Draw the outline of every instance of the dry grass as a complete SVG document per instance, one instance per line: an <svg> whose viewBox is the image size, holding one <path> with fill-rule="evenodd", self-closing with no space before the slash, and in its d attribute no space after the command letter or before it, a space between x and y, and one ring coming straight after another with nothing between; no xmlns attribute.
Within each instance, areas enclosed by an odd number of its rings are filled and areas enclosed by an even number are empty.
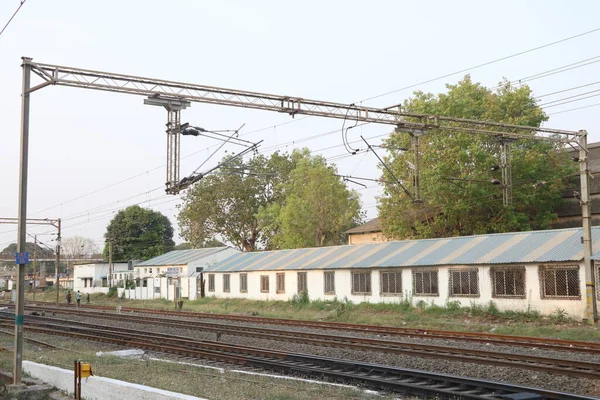
<svg viewBox="0 0 600 400"><path fill-rule="evenodd" d="M101 344L82 341L66 341L62 338L38 335L37 339L53 343L66 350L56 350L38 349L26 343L24 347L24 359L67 369L72 369L74 359L82 359L92 363L94 375L111 378L214 400L298 400L329 399L368 400L366 399L391 400L396 396L384 396L366 393L362 390L254 375L250 375L228 371L222 373L217 370L187 365L157 361L106 356L100 357L96 356L96 351L111 351ZM0 351L0 370L12 371L13 353L8 351ZM6 335L0 335L0 346L12 348L12 338Z"/></svg>

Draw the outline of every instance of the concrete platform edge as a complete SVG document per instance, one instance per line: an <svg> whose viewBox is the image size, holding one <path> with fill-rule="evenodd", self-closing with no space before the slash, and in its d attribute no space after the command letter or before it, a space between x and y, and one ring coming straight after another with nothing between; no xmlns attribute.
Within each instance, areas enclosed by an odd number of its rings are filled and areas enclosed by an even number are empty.
<svg viewBox="0 0 600 400"><path fill-rule="evenodd" d="M192 396L136 384L98 376L94 376L82 380L82 397L88 400L138 399L149 400L208 400L201 398ZM71 394L73 393L73 371L28 361L23 361L23 371L35 378Z"/></svg>

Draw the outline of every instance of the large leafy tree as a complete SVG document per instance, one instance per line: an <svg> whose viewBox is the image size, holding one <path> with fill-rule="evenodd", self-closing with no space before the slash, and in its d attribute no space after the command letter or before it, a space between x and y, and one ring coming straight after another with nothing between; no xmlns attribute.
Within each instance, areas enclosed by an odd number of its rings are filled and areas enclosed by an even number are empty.
<svg viewBox="0 0 600 400"><path fill-rule="evenodd" d="M415 204L399 190L399 186L385 169L383 175L384 193L380 200L379 213L384 234L397 238L425 238L537 229L547 228L556 217L553 211L561 201L561 195L574 167L566 161L566 155L553 143L531 140L522 140L512 143L513 204L509 207L503 207L502 187L490 184L490 180L502 178L500 170L492 171L493 167L501 164L501 147L497 138L461 131L462 123L456 123L456 130L438 132L430 131L420 138L421 158L421 176L420 183L423 203ZM436 95L416 91L413 97L405 102L404 109L409 112L500 122L539 127L547 118L527 86L515 87L504 81L496 90L491 90L473 81L467 76L455 85L447 85L447 93ZM390 155L385 159L398 179L410 188L413 181L414 152L402 150L411 147L411 137L405 133L394 133L385 141Z"/></svg>
<svg viewBox="0 0 600 400"><path fill-rule="evenodd" d="M258 155L246 161L240 160L230 163L219 172L208 176L196 183L183 197L183 203L178 219L182 237L196 248L205 247L218 237L245 251L252 251L269 241L268 235L264 235L258 223L257 214L259 209L281 199L280 183L286 181L293 167L293 163L289 155L276 152L269 157Z"/></svg>
<svg viewBox="0 0 600 400"><path fill-rule="evenodd" d="M103 255L108 259L110 243L112 247L112 260L146 259L151 258L172 250L174 246L173 235L173 228L169 219L160 212L148 209L135 205L119 211L109 224L105 236L106 242Z"/></svg>
<svg viewBox="0 0 600 400"><path fill-rule="evenodd" d="M297 248L340 244L344 242L343 232L359 223L361 219L361 206L358 194L354 191L347 189L337 174L335 166L328 165L323 157L310 155L308 149L293 152L292 158L295 162L295 167L290 176L288 181L281 184L281 190L284 196L283 201L261 208L259 215L262 224L272 234L269 248Z"/></svg>

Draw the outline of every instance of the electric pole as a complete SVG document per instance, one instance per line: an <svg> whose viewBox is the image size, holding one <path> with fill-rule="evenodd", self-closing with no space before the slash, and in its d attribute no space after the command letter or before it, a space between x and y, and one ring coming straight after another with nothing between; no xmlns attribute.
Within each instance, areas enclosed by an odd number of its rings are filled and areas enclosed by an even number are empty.
<svg viewBox="0 0 600 400"><path fill-rule="evenodd" d="M35 235L34 238L34 250L33 269L33 301L35 301L36 289L36 274L37 254L37 235Z"/></svg>
<svg viewBox="0 0 600 400"><path fill-rule="evenodd" d="M60 290L59 275L60 260L61 242L61 219L58 219L58 227L57 225L58 231L57 235L56 254L56 266L55 270L56 280L56 304L58 307L59 303L59 294ZM68 280L68 275L67 277L67 282Z"/></svg>
<svg viewBox="0 0 600 400"><path fill-rule="evenodd" d="M108 281L108 285L110 289L112 286L111 280L112 282L112 245L110 239L108 244L109 246L109 266Z"/></svg>

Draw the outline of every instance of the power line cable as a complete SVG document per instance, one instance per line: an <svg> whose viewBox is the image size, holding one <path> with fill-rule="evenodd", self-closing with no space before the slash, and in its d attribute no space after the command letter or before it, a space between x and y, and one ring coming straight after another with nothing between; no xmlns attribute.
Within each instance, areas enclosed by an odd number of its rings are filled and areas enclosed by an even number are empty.
<svg viewBox="0 0 600 400"><path fill-rule="evenodd" d="M0 36L1 36L13 19L17 14L21 8L24 4L26 0L21 0L19 6L2 29L0 32Z"/></svg>
<svg viewBox="0 0 600 400"><path fill-rule="evenodd" d="M564 110L552 113L547 114L549 115L553 115L570 112L583 109L600 106L600 103L597 103L593 104L580 107Z"/></svg>
<svg viewBox="0 0 600 400"><path fill-rule="evenodd" d="M447 74L443 75L439 77L427 80L408 86L364 99L361 101L368 101L382 97L418 86L436 81L458 74L466 72L512 58L529 53L580 37L600 31L600 27L592 30L588 31L572 36L549 43L503 57L467 68Z"/></svg>

